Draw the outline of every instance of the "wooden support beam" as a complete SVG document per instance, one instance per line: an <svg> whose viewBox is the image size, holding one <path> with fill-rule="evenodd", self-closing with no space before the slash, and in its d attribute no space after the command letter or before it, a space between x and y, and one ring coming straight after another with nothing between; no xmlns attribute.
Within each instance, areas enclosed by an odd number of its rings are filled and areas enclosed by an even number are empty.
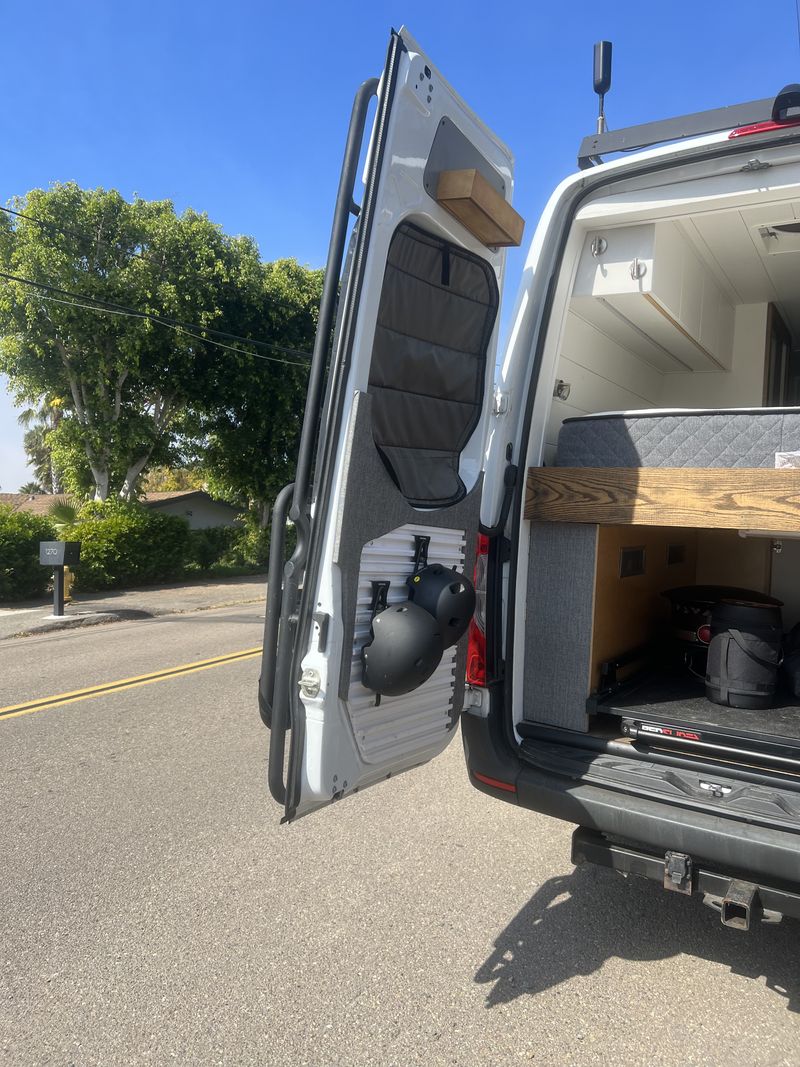
<svg viewBox="0 0 800 1067"><path fill-rule="evenodd" d="M525 515L528 520L602 524L747 529L778 533L800 533L800 470L749 468L575 468L529 468L527 477Z"/></svg>

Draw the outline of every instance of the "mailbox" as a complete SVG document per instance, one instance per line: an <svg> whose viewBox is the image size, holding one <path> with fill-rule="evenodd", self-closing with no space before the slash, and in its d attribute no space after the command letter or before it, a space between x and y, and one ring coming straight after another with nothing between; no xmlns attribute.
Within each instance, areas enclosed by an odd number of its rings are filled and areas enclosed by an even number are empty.
<svg viewBox="0 0 800 1067"><path fill-rule="evenodd" d="M79 563L80 541L52 541L50 542L40 542L40 564L48 567L73 566Z"/></svg>

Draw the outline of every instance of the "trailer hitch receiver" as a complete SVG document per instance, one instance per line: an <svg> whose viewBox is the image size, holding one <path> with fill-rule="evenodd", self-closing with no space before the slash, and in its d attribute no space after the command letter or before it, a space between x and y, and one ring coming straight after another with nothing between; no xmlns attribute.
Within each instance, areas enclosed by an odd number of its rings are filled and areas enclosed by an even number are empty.
<svg viewBox="0 0 800 1067"><path fill-rule="evenodd" d="M760 923L762 909L757 886L752 883L737 880L733 880L730 884L721 905L720 913L722 924L731 928L746 931L750 929L751 924Z"/></svg>

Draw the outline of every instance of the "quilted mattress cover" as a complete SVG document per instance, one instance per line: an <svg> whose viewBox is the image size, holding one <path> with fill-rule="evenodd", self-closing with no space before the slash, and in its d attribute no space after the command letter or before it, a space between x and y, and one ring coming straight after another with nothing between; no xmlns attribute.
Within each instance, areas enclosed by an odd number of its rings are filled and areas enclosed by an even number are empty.
<svg viewBox="0 0 800 1067"><path fill-rule="evenodd" d="M608 412L565 419L560 429L555 465L574 467L679 467L713 468L800 466L800 407L785 408L711 409L651 409L639 411Z"/></svg>

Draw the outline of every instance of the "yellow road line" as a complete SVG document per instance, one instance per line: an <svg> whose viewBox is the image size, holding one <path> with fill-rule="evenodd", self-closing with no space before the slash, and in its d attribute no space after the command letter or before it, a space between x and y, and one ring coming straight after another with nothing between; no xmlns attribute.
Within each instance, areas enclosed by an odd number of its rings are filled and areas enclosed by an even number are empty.
<svg viewBox="0 0 800 1067"><path fill-rule="evenodd" d="M253 658L261 653L261 646L207 659L163 669L159 671L105 683L5 707L0 709L0 719L12 718L76 702L173 678L223 665Z"/></svg>

